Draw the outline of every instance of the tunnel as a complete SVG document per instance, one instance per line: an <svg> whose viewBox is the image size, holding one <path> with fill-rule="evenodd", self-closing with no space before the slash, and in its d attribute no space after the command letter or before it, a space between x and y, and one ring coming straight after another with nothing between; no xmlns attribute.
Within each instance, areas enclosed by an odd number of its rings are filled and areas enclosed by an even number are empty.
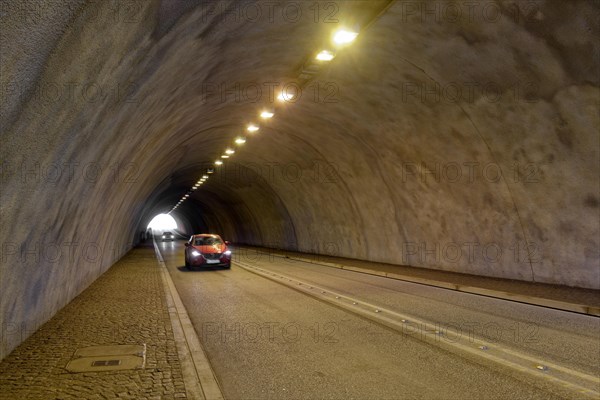
<svg viewBox="0 0 600 400"><path fill-rule="evenodd" d="M181 235L215 231L232 243L490 277L600 290L599 248L600 4L592 1L492 1L464 8L457 2L363 1L315 2L311 8L298 2L160 0L112 2L69 0L54 2L2 1L1 60L2 257L0 314L3 330L17 327L22 334L3 337L0 356L4 357L134 247L154 216L167 212L176 219ZM329 35L341 26L358 33L354 43L332 48Z"/></svg>

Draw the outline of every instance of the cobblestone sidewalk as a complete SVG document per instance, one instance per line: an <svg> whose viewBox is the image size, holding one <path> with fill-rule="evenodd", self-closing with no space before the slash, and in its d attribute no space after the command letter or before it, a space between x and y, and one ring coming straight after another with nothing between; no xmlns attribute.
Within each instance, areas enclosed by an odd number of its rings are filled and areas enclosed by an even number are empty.
<svg viewBox="0 0 600 400"><path fill-rule="evenodd" d="M0 400L66 399L186 399L186 393L181 367L177 352L159 268L152 243L131 251L16 349L0 363ZM147 347L145 368L118 371L71 373L64 369L76 350L88 346L145 343Z"/></svg>

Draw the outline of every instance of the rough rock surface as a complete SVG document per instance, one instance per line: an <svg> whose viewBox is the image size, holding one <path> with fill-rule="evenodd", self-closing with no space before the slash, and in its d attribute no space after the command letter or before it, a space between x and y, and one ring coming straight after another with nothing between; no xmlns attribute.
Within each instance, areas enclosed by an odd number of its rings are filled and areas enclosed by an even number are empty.
<svg viewBox="0 0 600 400"><path fill-rule="evenodd" d="M176 211L186 231L211 230L237 242L491 276L600 289L599 247L600 7L595 1L487 1L467 10L462 3L397 1L360 35L356 43L338 54L296 101L276 107L276 116L248 141L217 174ZM2 88L1 292L1 324L39 325L76 296L125 253L155 213L168 211L266 104L271 106L267 82L292 83L304 59L315 52L332 29L384 4L379 1L320 2L316 16L313 2L301 2L299 19L285 0L277 3L271 15L265 3L257 3L259 15L246 8L255 2L134 1L108 2L4 0L2 6L0 81ZM2 357L16 345L2 339ZM328 3L339 8L333 24Z"/></svg>

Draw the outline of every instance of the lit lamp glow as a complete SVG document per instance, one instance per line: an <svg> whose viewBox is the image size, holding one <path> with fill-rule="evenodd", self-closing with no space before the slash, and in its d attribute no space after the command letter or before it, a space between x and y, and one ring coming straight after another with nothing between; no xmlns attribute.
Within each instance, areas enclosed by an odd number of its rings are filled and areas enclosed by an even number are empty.
<svg viewBox="0 0 600 400"><path fill-rule="evenodd" d="M281 92L277 97L277 100L284 102L292 101L295 97L295 95L293 94Z"/></svg>
<svg viewBox="0 0 600 400"><path fill-rule="evenodd" d="M324 50L317 54L316 59L320 61L330 61L335 57L333 53L329 51L325 50Z"/></svg>
<svg viewBox="0 0 600 400"><path fill-rule="evenodd" d="M334 43L338 45L343 45L348 44L354 41L358 35L358 32L355 32L343 29L340 29L334 34L333 39Z"/></svg>
<svg viewBox="0 0 600 400"><path fill-rule="evenodd" d="M214 164L219 166L223 164L223 162L219 160L216 160Z"/></svg>
<svg viewBox="0 0 600 400"><path fill-rule="evenodd" d="M261 118L265 119L269 119L273 117L274 115L274 113L269 111L262 111L260 115Z"/></svg>
<svg viewBox="0 0 600 400"><path fill-rule="evenodd" d="M239 137L235 139L235 143L239 145L244 145L242 144L246 143L246 139L242 137Z"/></svg>
<svg viewBox="0 0 600 400"><path fill-rule="evenodd" d="M247 127L247 130L250 132L255 132L259 130L259 127L255 125L251 124Z"/></svg>

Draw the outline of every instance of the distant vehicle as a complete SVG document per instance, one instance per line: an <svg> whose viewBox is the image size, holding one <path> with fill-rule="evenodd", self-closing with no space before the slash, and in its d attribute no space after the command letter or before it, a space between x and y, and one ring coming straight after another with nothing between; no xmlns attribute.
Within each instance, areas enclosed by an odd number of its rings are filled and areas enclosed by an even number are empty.
<svg viewBox="0 0 600 400"><path fill-rule="evenodd" d="M173 233L169 231L164 231L161 237L162 241L174 241L175 237Z"/></svg>
<svg viewBox="0 0 600 400"><path fill-rule="evenodd" d="M215 266L224 267L229 269L231 266L231 252L227 246L229 243L225 241L217 234L197 234L192 236L185 244L185 266L189 268L196 266L202 267L211 266Z"/></svg>

